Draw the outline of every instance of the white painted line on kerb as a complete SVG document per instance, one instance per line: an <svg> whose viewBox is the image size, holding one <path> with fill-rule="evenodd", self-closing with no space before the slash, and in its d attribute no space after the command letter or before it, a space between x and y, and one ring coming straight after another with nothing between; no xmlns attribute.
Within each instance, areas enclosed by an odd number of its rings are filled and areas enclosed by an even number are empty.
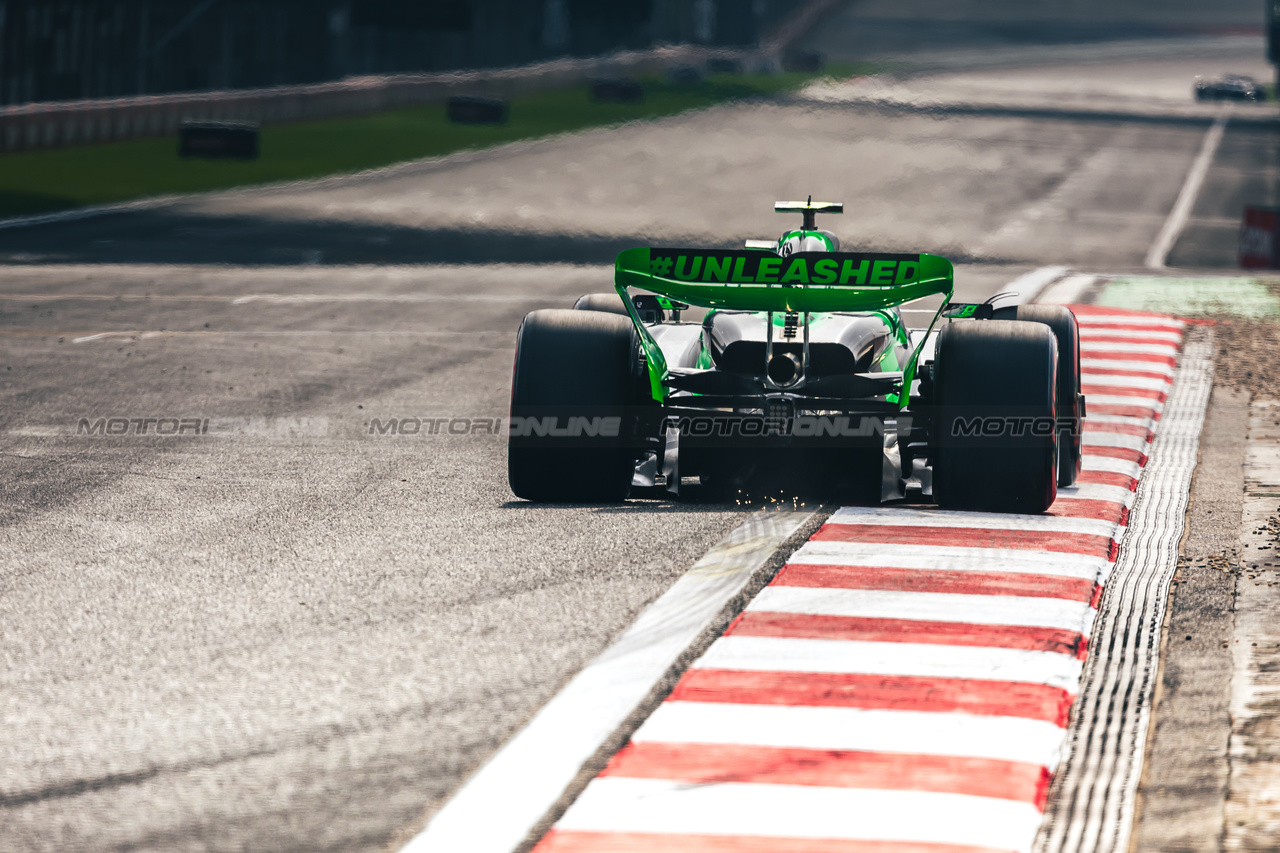
<svg viewBox="0 0 1280 853"><path fill-rule="evenodd" d="M1204 136L1200 150L1187 174L1180 192L1161 230L1150 248L1145 260L1145 266L1152 269L1165 269L1168 255L1185 226L1224 133L1228 116L1219 115Z"/></svg>
<svg viewBox="0 0 1280 853"><path fill-rule="evenodd" d="M906 526L974 530L1003 530L1063 532L1111 536L1116 531L1113 522L1097 519L1061 517L1042 515L1005 514L899 507L843 507L830 517L828 524L841 525Z"/></svg>
<svg viewBox="0 0 1280 853"><path fill-rule="evenodd" d="M1153 377L1131 376L1120 374L1109 374L1091 371L1082 371L1083 380L1088 384L1118 387L1131 387L1159 391L1167 391L1171 386L1171 381L1164 379L1158 379Z"/></svg>
<svg viewBox="0 0 1280 853"><path fill-rule="evenodd" d="M1077 316L1078 323L1083 327L1099 327L1094 330L1103 330L1107 327L1116 326L1128 327L1135 326L1162 327L1174 330L1179 330L1185 328L1185 322L1174 317L1157 317L1129 314L1111 314L1101 315L1084 313ZM1109 277L1119 277L1119 273Z"/></svg>
<svg viewBox="0 0 1280 853"><path fill-rule="evenodd" d="M864 619L899 620L1027 627L1073 631L1087 634L1094 617L1088 602L1042 597L922 592L904 592L893 590L800 587L770 585L763 590L746 608L749 613L765 612L816 615ZM739 637L734 635L717 642L779 640L775 638ZM801 643L797 648L818 648L804 645L829 641L787 639L782 642ZM803 664L792 662L786 669L805 671ZM849 641L840 640L841 646L848 646Z"/></svg>
<svg viewBox="0 0 1280 853"><path fill-rule="evenodd" d="M1082 354L1107 354L1124 353L1158 355L1173 357L1177 355L1179 347L1173 344L1130 342L1097 342L1088 337L1082 336L1080 347Z"/></svg>
<svg viewBox="0 0 1280 853"><path fill-rule="evenodd" d="M596 780L556 827L562 831L659 833L672 835L756 837L759 850L788 850L797 837L822 839L823 846L838 847L840 841L865 841L881 849L893 842L907 842L913 850L936 845L1024 853L1042 817L1035 804L962 794L740 783L694 784L678 781L606 777ZM661 850L664 844L656 839L652 849ZM777 839L776 846L769 847L769 838Z"/></svg>
<svg viewBox="0 0 1280 853"><path fill-rule="evenodd" d="M1143 467L1134 462L1113 457L1092 455L1085 451L1082 455L1082 469L1086 471L1096 471L1122 474L1137 479L1141 474Z"/></svg>
<svg viewBox="0 0 1280 853"><path fill-rule="evenodd" d="M1090 393L1086 395L1087 405L1098 406L1105 405L1134 407L1147 409L1154 413L1163 411L1163 404L1150 398L1131 396Z"/></svg>
<svg viewBox="0 0 1280 853"><path fill-rule="evenodd" d="M1078 483L1070 487L1059 487L1057 496L1059 500L1097 500L1114 503L1127 507L1131 506L1134 498L1134 492L1121 486L1090 483Z"/></svg>
<svg viewBox="0 0 1280 853"><path fill-rule="evenodd" d="M1109 561L1101 557L1055 552L1015 551L1010 549L898 544L890 546L873 543L822 541L808 541L791 556L789 563L849 566L887 567L985 572L1017 572L1074 577L1095 577L1106 570Z"/></svg>
<svg viewBox="0 0 1280 853"><path fill-rule="evenodd" d="M588 761L630 715L677 660L787 539L809 522L812 512L755 512L696 563L669 590L643 611L627 631L568 683L538 714L455 794L422 831L403 848L402 853L511 853L543 818Z"/></svg>
<svg viewBox="0 0 1280 853"><path fill-rule="evenodd" d="M1145 437L1113 433L1097 433L1086 430L1082 437L1083 446L1102 447L1112 447L1128 449L1145 453L1150 444Z"/></svg>
<svg viewBox="0 0 1280 853"><path fill-rule="evenodd" d="M1146 373L1160 373L1169 377L1173 376L1174 370L1172 366L1155 362L1135 362L1131 360L1115 359L1089 358L1082 357L1081 362L1082 371L1087 375L1091 375L1095 372L1122 370L1131 370Z"/></svg>
<svg viewBox="0 0 1280 853"><path fill-rule="evenodd" d="M1095 340L1099 337L1115 337L1130 341L1149 340L1163 341L1174 344L1180 345L1183 336L1181 331L1167 328L1146 330L1120 329L1109 330L1105 327L1095 326L1084 328L1084 334Z"/></svg>
<svg viewBox="0 0 1280 853"><path fill-rule="evenodd" d="M1090 411L1088 418L1084 418L1084 432L1093 432L1103 424L1123 424L1127 427L1143 427L1150 428L1157 422L1149 418L1135 418L1129 415L1095 415ZM1092 401L1092 396L1087 399Z"/></svg>
<svg viewBox="0 0 1280 853"><path fill-rule="evenodd" d="M723 669L741 671L880 676L890 678L947 679L1014 682L1048 685L1075 694L1083 663L1069 653L975 646L950 646L933 643L908 643L741 636L733 635L719 639L694 667L700 669ZM938 752L940 747L918 742L914 749L908 745L897 750ZM847 747L893 751L885 744L876 746ZM665 702L656 714L673 705L700 703ZM763 732L743 743L763 743Z"/></svg>
<svg viewBox="0 0 1280 853"><path fill-rule="evenodd" d="M633 735L634 743L736 744L793 749L865 751L979 758L1051 766L1063 734L1061 727L1050 721L1017 717L974 715L958 712L932 712L821 706L744 704L665 701Z"/></svg>

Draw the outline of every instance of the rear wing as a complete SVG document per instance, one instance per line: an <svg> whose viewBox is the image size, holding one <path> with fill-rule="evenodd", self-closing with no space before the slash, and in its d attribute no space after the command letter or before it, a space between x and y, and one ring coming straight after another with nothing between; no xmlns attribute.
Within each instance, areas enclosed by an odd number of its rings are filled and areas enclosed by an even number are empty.
<svg viewBox="0 0 1280 853"><path fill-rule="evenodd" d="M668 248L633 248L618 254L615 265L615 285L639 334L648 362L653 399L666 400L664 383L668 370L660 348L641 320L627 288L638 288L704 308L768 312L811 313L876 311L933 295L945 297L929 325L931 332L954 292L954 269L949 259L927 254L798 253L785 257L758 250L711 250ZM922 348L915 346L903 370L903 386L909 389ZM907 394L900 394L901 405L905 406Z"/></svg>
<svg viewBox="0 0 1280 853"><path fill-rule="evenodd" d="M619 253L615 266L615 285L626 300L625 288L636 287L702 307L754 311L809 312L872 311L901 304L939 293L950 299L954 286L954 270L949 260L929 254L799 253L784 257L756 250L712 250L665 248L634 248Z"/></svg>

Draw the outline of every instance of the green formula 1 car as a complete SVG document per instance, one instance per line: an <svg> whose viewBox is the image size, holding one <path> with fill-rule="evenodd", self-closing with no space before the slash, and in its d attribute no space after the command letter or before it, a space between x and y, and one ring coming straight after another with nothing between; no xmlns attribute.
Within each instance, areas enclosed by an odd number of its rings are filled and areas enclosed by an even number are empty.
<svg viewBox="0 0 1280 853"><path fill-rule="evenodd" d="M632 490L678 490L683 479L697 477L703 490L720 498L784 489L867 503L903 496L913 487L948 508L1022 512L1043 512L1080 471L1080 422L1085 410L1080 388L1078 329L1074 316L1062 306L953 304L953 264L930 254L841 253L835 235L816 227L816 213L842 213L841 204L778 201L776 211L803 214L803 225L774 241L748 241L745 249L637 248L623 251L615 262L615 293L584 295L572 309L538 310L526 316L519 331L513 381L508 463L510 487L517 496L536 501L624 500ZM931 298L938 302L925 329L908 328L902 306Z"/></svg>

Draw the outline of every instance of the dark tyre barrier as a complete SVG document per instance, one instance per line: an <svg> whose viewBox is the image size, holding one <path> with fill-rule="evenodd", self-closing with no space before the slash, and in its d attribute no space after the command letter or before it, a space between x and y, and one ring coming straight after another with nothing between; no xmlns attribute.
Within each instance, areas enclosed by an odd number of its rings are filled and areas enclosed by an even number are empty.
<svg viewBox="0 0 1280 853"><path fill-rule="evenodd" d="M609 102L635 103L643 101L643 88L639 82L625 78L598 79L591 83L591 96L594 101Z"/></svg>
<svg viewBox="0 0 1280 853"><path fill-rule="evenodd" d="M709 74L732 74L736 75L743 73L743 66L741 61L735 58L723 57L710 57L706 63L706 69Z"/></svg>
<svg viewBox="0 0 1280 853"><path fill-rule="evenodd" d="M1055 305L1022 305L998 310L994 313L995 319L1011 319L1045 324L1053 331L1058 346L1057 404L1060 429L1059 442L1058 487L1073 486L1079 475L1082 464L1082 435L1084 404L1080 390L1081 382L1079 332L1078 321L1068 308Z"/></svg>
<svg viewBox="0 0 1280 853"><path fill-rule="evenodd" d="M601 311L546 309L527 314L518 333L511 406L512 433L508 445L508 473L511 490L519 497L535 501L621 501L628 495L638 450L629 436L628 413L643 401L639 357L634 327L628 318ZM561 431L557 436L549 428Z"/></svg>
<svg viewBox="0 0 1280 853"><path fill-rule="evenodd" d="M626 308L617 292L590 293L582 296L572 305L575 310L582 310L617 314L628 316Z"/></svg>
<svg viewBox="0 0 1280 853"><path fill-rule="evenodd" d="M700 84L704 78L703 73L696 67L689 65L675 65L668 69L667 74L667 79L669 83L681 86L692 86Z"/></svg>
<svg viewBox="0 0 1280 853"><path fill-rule="evenodd" d="M181 125L179 132L179 156L185 157L244 159L256 159L259 153L259 127L255 124L226 122L192 122Z"/></svg>
<svg viewBox="0 0 1280 853"><path fill-rule="evenodd" d="M1057 342L1051 329L1042 323L993 320L951 323L939 335L934 366L935 399L933 449L933 493L938 505L951 509L1030 513L1044 512L1056 499L1057 469L1056 390L1058 370Z"/></svg>
<svg viewBox="0 0 1280 853"><path fill-rule="evenodd" d="M450 122L472 124L502 124L508 120L508 105L505 100L470 96L451 96L447 102L447 115Z"/></svg>
<svg viewBox="0 0 1280 853"><path fill-rule="evenodd" d="M811 49L794 49L786 52L783 57L782 66L785 71L793 72L816 73L822 69L824 62L824 58L821 52Z"/></svg>

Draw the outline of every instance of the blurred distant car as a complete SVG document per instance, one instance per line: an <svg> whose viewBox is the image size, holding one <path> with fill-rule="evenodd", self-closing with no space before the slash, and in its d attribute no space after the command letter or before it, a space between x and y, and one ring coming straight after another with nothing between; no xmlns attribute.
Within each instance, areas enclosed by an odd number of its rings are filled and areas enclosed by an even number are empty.
<svg viewBox="0 0 1280 853"><path fill-rule="evenodd" d="M1196 100L1229 100L1259 102L1266 100L1266 94L1261 84L1251 77L1229 74L1217 79L1206 80L1197 76L1193 89Z"/></svg>

